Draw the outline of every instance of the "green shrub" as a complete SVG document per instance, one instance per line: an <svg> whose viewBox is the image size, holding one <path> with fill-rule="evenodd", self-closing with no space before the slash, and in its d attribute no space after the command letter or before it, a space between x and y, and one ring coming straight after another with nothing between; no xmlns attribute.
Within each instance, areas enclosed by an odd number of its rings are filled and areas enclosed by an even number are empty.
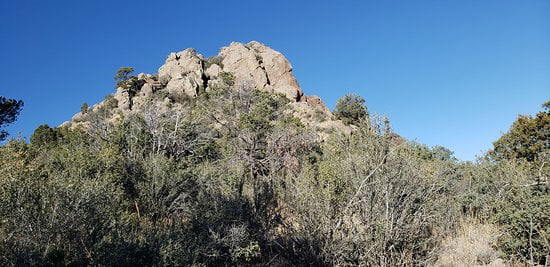
<svg viewBox="0 0 550 267"><path fill-rule="evenodd" d="M459 212L445 195L443 189L446 185L446 177L437 177L437 173L447 167L436 162L417 158L413 150L405 144L396 146L383 137L375 134L367 126L363 126L351 136L342 136L336 135L324 146L319 164L308 169L289 187L286 201L294 211L289 216L295 227L291 232L293 246L299 247L301 252L316 264L339 265L392 266L417 265L430 259L430 253L438 244L441 235L450 233L453 223Z"/></svg>
<svg viewBox="0 0 550 267"><path fill-rule="evenodd" d="M496 220L504 229L505 233L500 239L501 246L506 253L513 258L520 259L525 262L543 265L548 262L549 258L550 246L549 242L550 238L550 200L550 195L537 193L529 190L523 194L518 194L513 200L504 203L500 203L496 216Z"/></svg>
<svg viewBox="0 0 550 267"><path fill-rule="evenodd" d="M51 128L47 125L46 124L44 125L40 125L34 132L30 139L31 144L34 146L39 146L56 145L58 141L62 136L62 135L59 130L55 128Z"/></svg>
<svg viewBox="0 0 550 267"><path fill-rule="evenodd" d="M228 72L221 72L219 75L224 83L228 86L233 86L235 83L235 78L233 74Z"/></svg>
<svg viewBox="0 0 550 267"><path fill-rule="evenodd" d="M222 63L224 58L221 56L212 56L214 57L210 57L203 61L205 71L207 69L214 64L218 65L219 67L223 69L223 63Z"/></svg>
<svg viewBox="0 0 550 267"><path fill-rule="evenodd" d="M87 103L85 101L81 106L80 111L83 115L84 114L88 113L89 109L90 109Z"/></svg>
<svg viewBox="0 0 550 267"><path fill-rule="evenodd" d="M365 100L361 97L357 95L353 94L349 94L338 100L334 112L333 112L336 118L343 121L346 125L352 124L356 125L360 123L364 119L368 118L368 113L367 108L365 105Z"/></svg>
<svg viewBox="0 0 550 267"><path fill-rule="evenodd" d="M104 108L108 110L112 110L118 107L118 101L112 94L106 96L103 103L104 103Z"/></svg>

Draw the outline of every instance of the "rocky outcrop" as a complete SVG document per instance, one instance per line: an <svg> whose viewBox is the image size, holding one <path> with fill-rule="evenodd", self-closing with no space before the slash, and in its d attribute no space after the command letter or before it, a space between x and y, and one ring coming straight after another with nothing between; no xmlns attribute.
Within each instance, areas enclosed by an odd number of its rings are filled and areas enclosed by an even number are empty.
<svg viewBox="0 0 550 267"><path fill-rule="evenodd" d="M292 72L292 67L289 61L280 53L268 47L257 42L250 42L249 45L259 56L259 62L262 69L264 69L268 78L268 84L266 84L267 89L277 93L281 93L292 99L299 101L303 95L303 93L299 85Z"/></svg>
<svg viewBox="0 0 550 267"><path fill-rule="evenodd" d="M223 58L223 70L234 74L238 82L247 81L252 81L257 89L275 93L279 93L283 94L290 99L299 102L304 94L292 73L292 66L282 54L258 42L253 41L245 45L234 42L230 46L222 48L220 54Z"/></svg>
<svg viewBox="0 0 550 267"><path fill-rule="evenodd" d="M221 72L232 73L235 77L235 82L238 84L247 82L252 84L256 89L274 93L280 93L295 102L302 102L303 92L293 74L290 62L280 53L258 42L253 41L247 44L235 42L221 49L219 54L212 58L217 60L206 59L191 48L186 49L180 52L170 54L163 65L158 69L158 83L165 85L165 90L171 94L185 94L190 97L196 97L201 89L206 89L215 82ZM147 80L146 89L150 87ZM123 95L120 100L127 98ZM126 104L126 100L120 102ZM116 94L123 94L122 92Z"/></svg>
<svg viewBox="0 0 550 267"><path fill-rule="evenodd" d="M110 107L113 119L132 112L141 112L149 101L155 101L154 105L160 110L177 108L180 104L174 103L173 99L183 99L197 96L203 91L207 91L211 88L223 82L224 73L232 73L236 86L245 85L250 88L283 95L291 101L292 113L306 125L324 132L330 132L336 129L348 132L350 128L334 118L332 114L319 97L315 96L305 96L293 74L290 62L280 53L267 46L255 41L245 44L234 42L221 49L218 55L210 58L205 58L194 49L189 48L179 52L170 53L156 75L146 74L141 73L135 77L137 88L118 88L109 103L104 101L93 106L93 111ZM63 124L80 123L85 120L85 114L78 113L73 118L72 122Z"/></svg>
<svg viewBox="0 0 550 267"><path fill-rule="evenodd" d="M207 78L210 79L214 79L219 76L220 72L222 72L223 71L221 67L219 65L215 64L212 65L206 69L205 73Z"/></svg>
<svg viewBox="0 0 550 267"><path fill-rule="evenodd" d="M337 131L345 133L351 133L352 127L344 124L342 121L336 119L326 106L321 102L312 102L311 100L308 102L304 101L291 103L291 109L294 116L300 119L305 126L314 130L317 132L321 139L325 139L333 132Z"/></svg>
<svg viewBox="0 0 550 267"><path fill-rule="evenodd" d="M196 53L195 49L189 48L177 53L171 53L166 60L165 64L159 68L158 74L160 82L166 84L166 89L169 93L174 94L184 93L192 97L197 96L200 88L203 84L203 78L204 74L203 65L203 59L202 55Z"/></svg>
<svg viewBox="0 0 550 267"><path fill-rule="evenodd" d="M118 108L123 111L127 111L131 109L131 97L129 93L126 89L119 87L114 95L114 98L117 100L118 104Z"/></svg>
<svg viewBox="0 0 550 267"><path fill-rule="evenodd" d="M330 111L326 106L322 100L318 96L314 95L310 96L304 96L304 102L305 102L317 109L322 111L323 113L330 114Z"/></svg>
<svg viewBox="0 0 550 267"><path fill-rule="evenodd" d="M208 60L191 48L169 55L164 65L160 67L158 73L160 81L166 84L166 89L171 93L184 93L192 97L196 96L201 88L208 88L208 81L215 79L221 71L232 73L236 79L235 83L251 82L256 89L274 93L281 93L293 101L300 102L303 93L297 81L292 73L292 67L288 60L280 53L258 42L254 41L246 44L235 42L226 47L222 48L217 58L222 58L221 62L205 64Z"/></svg>

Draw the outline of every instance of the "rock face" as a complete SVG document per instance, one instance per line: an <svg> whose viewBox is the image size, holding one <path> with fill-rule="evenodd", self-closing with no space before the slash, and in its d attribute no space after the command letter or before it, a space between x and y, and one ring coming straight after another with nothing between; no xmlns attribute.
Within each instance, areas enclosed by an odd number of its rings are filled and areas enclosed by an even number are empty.
<svg viewBox="0 0 550 267"><path fill-rule="evenodd" d="M209 80L214 80L222 71L232 73L236 79L236 83L251 82L256 89L274 93L280 93L294 101L299 102L304 94L292 73L292 66L282 54L258 42L254 41L246 44L235 42L226 47L222 48L217 58L221 58L221 62L209 64L207 68L204 57L191 48L169 55L164 65L160 67L158 73L159 81L166 84L166 89L171 93L184 93L192 97L196 96L201 88L207 89Z"/></svg>
<svg viewBox="0 0 550 267"><path fill-rule="evenodd" d="M275 93L279 93L283 94L290 99L299 102L304 94L292 73L292 66L282 54L258 42L253 41L245 45L234 42L229 46L221 49L220 56L223 57L223 71L234 73L238 83L247 80L252 81L257 89Z"/></svg>
<svg viewBox="0 0 550 267"><path fill-rule="evenodd" d="M108 105L112 110L113 117L119 117L132 112L140 112L152 99L156 99L154 104L160 110L164 110L177 107L178 103L171 103L172 100L198 96L202 91L206 91L223 81L222 73L232 73L236 87L245 84L259 90L284 95L289 99L294 115L306 125L328 132L337 129L347 132L351 130L341 122L333 118L332 114L319 97L315 96L305 96L292 72L292 67L290 63L282 54L259 42L253 41L247 44L235 42L226 47L221 48L217 57L205 58L195 50L191 48L178 52L169 54L165 62L159 69L157 75L139 73L136 83L139 88L130 89L118 88L112 99L94 105L93 109L97 110ZM72 122L64 123L64 125L77 124L83 122L84 114L77 113L73 118Z"/></svg>
<svg viewBox="0 0 550 267"><path fill-rule="evenodd" d="M159 68L158 75L161 83L166 83L166 88L171 94L184 93L192 97L197 96L199 90L203 83L203 77L204 73L203 66L203 59L202 55L196 53L195 49L189 48L177 53L171 53L166 60L165 64Z"/></svg>

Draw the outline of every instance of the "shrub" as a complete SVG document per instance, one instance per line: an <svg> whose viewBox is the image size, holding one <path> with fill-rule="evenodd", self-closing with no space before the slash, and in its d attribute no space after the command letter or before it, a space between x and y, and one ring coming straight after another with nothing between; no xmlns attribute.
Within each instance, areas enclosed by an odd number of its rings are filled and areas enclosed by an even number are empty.
<svg viewBox="0 0 550 267"><path fill-rule="evenodd" d="M114 96L110 94L111 95L107 95L104 100L104 105L105 109L110 110L112 110L118 107L118 101Z"/></svg>
<svg viewBox="0 0 550 267"><path fill-rule="evenodd" d="M224 83L228 86L233 86L235 83L235 77L232 73L226 72L221 72L219 75Z"/></svg>
<svg viewBox="0 0 550 267"><path fill-rule="evenodd" d="M328 265L357 265L376 266L383 265L396 266L420 264L430 259L430 253L438 243L440 234L447 232L459 210L450 207L451 201L441 195L446 184L444 177L435 177L433 170L444 167L416 158L413 151L406 146L394 146L382 136L375 135L366 125L351 136L337 136L323 147L323 153L318 166L304 172L289 189L288 201L294 212L288 215L290 221L286 223L294 226L289 235L295 240L293 246L301 248L300 254L311 255L309 260L321 262Z"/></svg>
<svg viewBox="0 0 550 267"><path fill-rule="evenodd" d="M40 125L34 132L30 139L32 145L35 146L40 146L55 145L61 137L62 136L58 129L54 128L50 128L48 125L44 124L45 125Z"/></svg>
<svg viewBox="0 0 550 267"><path fill-rule="evenodd" d="M337 119L342 120L346 124L352 124L356 125L368 117L367 107L365 105L365 100L361 97L357 95L353 94L349 94L340 99L339 99L334 110L334 114Z"/></svg>
<svg viewBox="0 0 550 267"><path fill-rule="evenodd" d="M84 114L88 113L89 109L89 107L87 103L85 102L81 105L80 110L80 111L83 115Z"/></svg>
<svg viewBox="0 0 550 267"><path fill-rule="evenodd" d="M504 228L505 234L501 237L500 242L503 249L509 256L535 265L539 264L544 265L550 260L549 256L550 248L550 215L548 212L550 209L550 195L547 193L542 193L534 191L518 189L518 194L508 201L499 203L496 217L496 221Z"/></svg>
<svg viewBox="0 0 550 267"><path fill-rule="evenodd" d="M224 58L221 56L212 56L214 57L210 57L203 61L205 71L207 69L214 64L218 65L219 67L223 69L223 63L222 63Z"/></svg>

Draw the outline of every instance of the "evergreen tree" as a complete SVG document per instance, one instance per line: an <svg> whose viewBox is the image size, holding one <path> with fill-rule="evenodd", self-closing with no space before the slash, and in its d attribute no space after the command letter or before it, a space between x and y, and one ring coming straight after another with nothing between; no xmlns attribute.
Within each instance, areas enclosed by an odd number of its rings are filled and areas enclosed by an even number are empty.
<svg viewBox="0 0 550 267"><path fill-rule="evenodd" d="M10 99L0 96L0 129L5 125L13 123L16 119L20 112L24 104L21 100ZM4 140L8 135L5 130L0 130L0 141Z"/></svg>

